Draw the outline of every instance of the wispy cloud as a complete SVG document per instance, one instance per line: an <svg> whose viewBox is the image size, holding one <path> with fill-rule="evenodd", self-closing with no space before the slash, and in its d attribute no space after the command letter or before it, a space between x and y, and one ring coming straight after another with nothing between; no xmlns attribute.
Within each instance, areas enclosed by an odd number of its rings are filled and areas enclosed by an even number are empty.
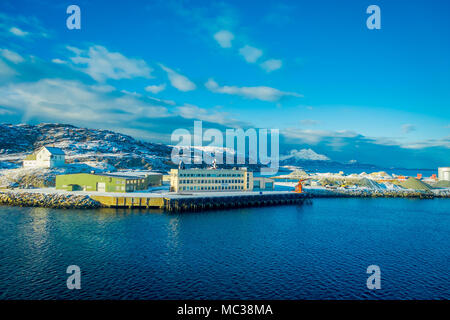
<svg viewBox="0 0 450 320"><path fill-rule="evenodd" d="M239 50L239 54L244 57L245 60L249 63L254 63L261 57L263 53L262 50L259 49L248 45L246 45L240 49Z"/></svg>
<svg viewBox="0 0 450 320"><path fill-rule="evenodd" d="M284 92L274 88L265 86L246 87L228 86L219 86L219 84L212 79L210 79L205 83L205 87L209 90L213 92L225 94L236 95L242 96L251 99L256 99L264 101L270 101L272 102L277 101L286 96L301 97L303 96L299 94L292 92Z"/></svg>
<svg viewBox="0 0 450 320"><path fill-rule="evenodd" d="M58 58L55 58L51 60L53 63L58 64L67 64L67 61L62 60Z"/></svg>
<svg viewBox="0 0 450 320"><path fill-rule="evenodd" d="M416 127L412 124L405 124L401 126L403 133L407 134L416 130Z"/></svg>
<svg viewBox="0 0 450 320"><path fill-rule="evenodd" d="M9 30L9 32L15 35L20 37L24 37L28 35L30 33L25 31L24 31L17 27L11 27Z"/></svg>
<svg viewBox="0 0 450 320"><path fill-rule="evenodd" d="M39 19L33 16L29 16L17 15L17 16L0 13L0 31L4 32L3 36L9 36L16 37L28 40L35 38L41 37L48 38L49 34L47 30L43 27Z"/></svg>
<svg viewBox="0 0 450 320"><path fill-rule="evenodd" d="M163 84L157 85L150 85L146 87L145 88L146 91L156 94L166 89L166 85L164 82Z"/></svg>
<svg viewBox="0 0 450 320"><path fill-rule="evenodd" d="M75 57L70 57L70 60L82 71L86 73L96 80L102 82L108 79L112 79L116 80L123 79L129 79L137 77L152 78L151 73L153 70L144 60L128 58L118 52L111 52L106 48L95 44L88 49L84 50L68 46L67 49L74 53Z"/></svg>
<svg viewBox="0 0 450 320"><path fill-rule="evenodd" d="M37 82L15 83L0 87L0 105L19 110L24 114L26 119L36 116L57 121L84 121L85 123L97 121L107 123L118 123L131 120L141 116L163 117L168 115L168 110L163 106L153 104L128 93L112 95L108 93L116 90L110 86L87 85L78 81L59 79L43 79Z"/></svg>
<svg viewBox="0 0 450 320"><path fill-rule="evenodd" d="M280 69L282 66L282 61L278 59L269 59L260 64L260 67L269 73L276 70Z"/></svg>
<svg viewBox="0 0 450 320"><path fill-rule="evenodd" d="M0 79L6 79L14 76L18 74L18 73L7 64L1 59L0 60Z"/></svg>
<svg viewBox="0 0 450 320"><path fill-rule="evenodd" d="M230 113L222 112L215 110L201 108L197 106L189 104L185 104L185 105L177 107L178 112L183 118L201 120L224 125L235 126L238 122L238 121L230 117Z"/></svg>
<svg viewBox="0 0 450 320"><path fill-rule="evenodd" d="M234 38L234 34L226 30L222 30L214 34L214 38L222 48L228 48L232 47L232 41Z"/></svg>
<svg viewBox="0 0 450 320"><path fill-rule="evenodd" d="M358 134L352 131L346 130L339 131L319 130L302 129L294 128L286 128L281 131L283 135L287 138L306 143L311 144L317 144L324 140L324 139L328 139L332 138L335 142L337 138L340 139L355 138L359 136Z"/></svg>
<svg viewBox="0 0 450 320"><path fill-rule="evenodd" d="M445 137L440 139L429 139L407 143L404 143L400 145L402 148L409 149L422 149L426 148L443 147L449 149L450 149L450 135L449 137Z"/></svg>
<svg viewBox="0 0 450 320"><path fill-rule="evenodd" d="M0 49L0 53L3 57L11 62L16 64L24 61L24 59L22 56L15 52L8 49Z"/></svg>
<svg viewBox="0 0 450 320"><path fill-rule="evenodd" d="M196 89L196 85L190 80L185 76L180 74L169 68L161 64L160 65L160 66L167 74L170 82L172 86L179 90L184 92L191 91Z"/></svg>

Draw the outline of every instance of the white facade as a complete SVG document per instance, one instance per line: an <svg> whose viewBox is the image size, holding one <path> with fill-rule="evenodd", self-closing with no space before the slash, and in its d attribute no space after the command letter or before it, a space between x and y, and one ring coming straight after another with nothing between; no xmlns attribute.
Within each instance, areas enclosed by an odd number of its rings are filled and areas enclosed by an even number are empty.
<svg viewBox="0 0 450 320"><path fill-rule="evenodd" d="M172 169L170 172L170 190L174 192L203 192L210 191L214 192L223 191L240 191L251 190L253 187L253 173L241 168L240 170L230 169Z"/></svg>
<svg viewBox="0 0 450 320"><path fill-rule="evenodd" d="M60 167L65 165L65 154L60 148L50 147L42 147L37 150L34 154L27 156L23 162L23 166L30 168L34 167L49 168Z"/></svg>
<svg viewBox="0 0 450 320"><path fill-rule="evenodd" d="M173 192L226 192L274 190L274 180L270 178L260 177L254 177L253 172L249 172L246 168L232 169L213 169L172 169L170 172L170 190Z"/></svg>
<svg viewBox="0 0 450 320"><path fill-rule="evenodd" d="M442 168L438 168L438 178L441 182L441 180L447 181L450 181L450 167L440 167Z"/></svg>

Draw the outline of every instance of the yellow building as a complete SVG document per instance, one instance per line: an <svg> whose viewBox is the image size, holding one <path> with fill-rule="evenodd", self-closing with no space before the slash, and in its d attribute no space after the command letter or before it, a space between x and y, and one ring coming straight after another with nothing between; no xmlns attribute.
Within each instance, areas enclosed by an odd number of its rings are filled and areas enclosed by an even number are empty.
<svg viewBox="0 0 450 320"><path fill-rule="evenodd" d="M274 188L273 180L268 178L253 177L253 172L249 172L246 168L240 168L238 169L172 169L170 172L170 191L175 192L217 192L226 191L230 192L241 191L268 190ZM254 188L254 182L256 182L256 188Z"/></svg>

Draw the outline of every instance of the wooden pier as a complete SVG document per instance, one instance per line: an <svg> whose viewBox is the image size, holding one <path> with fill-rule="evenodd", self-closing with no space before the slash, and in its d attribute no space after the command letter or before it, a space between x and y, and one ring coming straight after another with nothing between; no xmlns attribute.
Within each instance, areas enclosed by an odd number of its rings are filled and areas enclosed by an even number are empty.
<svg viewBox="0 0 450 320"><path fill-rule="evenodd" d="M120 208L157 208L165 210L169 212L196 211L248 207L271 206L293 204L302 204L306 201L310 201L308 195L303 193L283 192L266 192L262 194L254 193L210 195L178 194L170 196L166 195L148 197L142 196L101 196L91 195L91 198L99 202L105 207Z"/></svg>

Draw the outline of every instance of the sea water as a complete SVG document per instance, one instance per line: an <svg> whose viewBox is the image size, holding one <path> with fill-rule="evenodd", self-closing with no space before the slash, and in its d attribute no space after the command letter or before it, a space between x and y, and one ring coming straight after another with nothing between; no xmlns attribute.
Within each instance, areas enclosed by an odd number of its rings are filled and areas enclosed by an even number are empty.
<svg viewBox="0 0 450 320"><path fill-rule="evenodd" d="M266 207L189 213L170 214L159 211L114 209L86 210L64 210L0 206L0 299L450 299L450 199L423 200L401 199L314 199L311 205ZM81 271L81 290L69 290L65 282L69 276L65 271L69 265L79 266ZM381 273L381 290L367 289L367 268L370 264L379 266Z"/></svg>

